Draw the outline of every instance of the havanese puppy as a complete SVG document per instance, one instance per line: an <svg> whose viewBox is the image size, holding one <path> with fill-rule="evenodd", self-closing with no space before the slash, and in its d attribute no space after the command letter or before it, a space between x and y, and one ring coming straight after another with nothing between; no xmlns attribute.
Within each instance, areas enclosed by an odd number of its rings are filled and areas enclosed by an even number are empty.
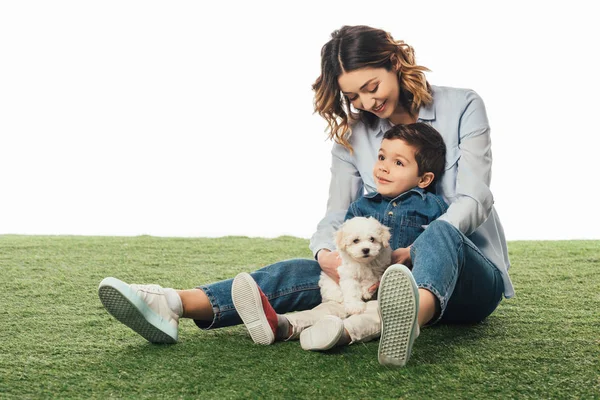
<svg viewBox="0 0 600 400"><path fill-rule="evenodd" d="M319 283L323 302L332 301L344 304L345 310L348 314L360 314L366 309L366 301L372 298L375 293L368 289L379 282L386 268L390 266L392 250L389 245L391 235L389 229L374 218L370 217L355 217L346 221L338 230L336 234L336 244L342 263L338 268L340 279L339 285L322 271Z"/></svg>

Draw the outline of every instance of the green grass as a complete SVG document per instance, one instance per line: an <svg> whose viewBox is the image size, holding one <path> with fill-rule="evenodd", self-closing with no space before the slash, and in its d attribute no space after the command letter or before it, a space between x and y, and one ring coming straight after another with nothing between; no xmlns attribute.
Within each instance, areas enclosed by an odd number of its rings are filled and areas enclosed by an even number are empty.
<svg viewBox="0 0 600 400"><path fill-rule="evenodd" d="M269 240L232 237L213 239L91 237L0 236L0 398L429 398L600 398L600 241L510 242L511 272L518 297L503 301L497 311L482 324L471 326L440 326L424 329L416 343L408 367L401 369L384 368L377 363L377 342L355 345L326 354L303 351L296 341L265 347L254 345L242 326L203 332L186 319L180 325L180 344L169 346L151 345L112 318L102 307L97 295L97 285L104 276L115 276L128 282L155 283L177 288L189 288L251 270L285 258L310 257L306 240L288 237Z"/></svg>

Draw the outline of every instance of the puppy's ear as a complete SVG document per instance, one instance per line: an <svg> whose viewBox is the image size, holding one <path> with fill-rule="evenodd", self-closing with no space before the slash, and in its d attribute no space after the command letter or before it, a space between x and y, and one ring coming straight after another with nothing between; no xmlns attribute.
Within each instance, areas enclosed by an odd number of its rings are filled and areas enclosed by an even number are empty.
<svg viewBox="0 0 600 400"><path fill-rule="evenodd" d="M389 247L389 242L391 238L391 235L389 227L382 225L380 227L380 240L384 247Z"/></svg>
<svg viewBox="0 0 600 400"><path fill-rule="evenodd" d="M345 249L344 236L343 230L343 226L341 226L337 231L335 235L335 240L337 249L341 251L342 251Z"/></svg>

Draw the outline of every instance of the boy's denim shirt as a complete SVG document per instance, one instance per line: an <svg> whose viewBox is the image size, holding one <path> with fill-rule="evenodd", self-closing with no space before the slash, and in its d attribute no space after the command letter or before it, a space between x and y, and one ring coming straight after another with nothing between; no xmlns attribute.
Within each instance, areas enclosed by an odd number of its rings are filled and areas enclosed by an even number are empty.
<svg viewBox="0 0 600 400"><path fill-rule="evenodd" d="M391 234L390 245L392 249L409 247L430 223L446 212L448 207L442 197L420 188L415 187L392 199L385 197L377 192L368 193L351 204L344 220L359 216L376 218L380 222L390 228Z"/></svg>

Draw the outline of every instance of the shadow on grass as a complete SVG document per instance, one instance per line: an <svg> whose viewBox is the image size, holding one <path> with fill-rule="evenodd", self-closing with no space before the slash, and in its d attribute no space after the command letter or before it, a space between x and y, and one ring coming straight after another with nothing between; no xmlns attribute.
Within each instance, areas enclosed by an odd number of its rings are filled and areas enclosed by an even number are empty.
<svg viewBox="0 0 600 400"><path fill-rule="evenodd" d="M115 347L105 347L98 361L110 372L118 374L124 371L143 371L158 376L162 374L185 374L193 371L192 375L199 379L211 379L215 373L224 378L231 378L262 367L279 370L302 369L304 374L318 374L325 370L331 369L351 371L356 369L369 370L377 373L387 371L394 374L411 375L428 366L444 367L465 362L465 358L486 358L480 353L487 343L496 336L498 320L491 318L481 323L455 325L441 324L425 328L415 343L410 361L403 370L383 367L378 364L377 357L379 341L338 347L326 352L311 352L302 350L298 341L280 342L270 346L255 345L242 326L206 331L200 330L191 324L182 324L179 343L174 345L159 345L149 343L133 334L126 334L115 341Z"/></svg>

